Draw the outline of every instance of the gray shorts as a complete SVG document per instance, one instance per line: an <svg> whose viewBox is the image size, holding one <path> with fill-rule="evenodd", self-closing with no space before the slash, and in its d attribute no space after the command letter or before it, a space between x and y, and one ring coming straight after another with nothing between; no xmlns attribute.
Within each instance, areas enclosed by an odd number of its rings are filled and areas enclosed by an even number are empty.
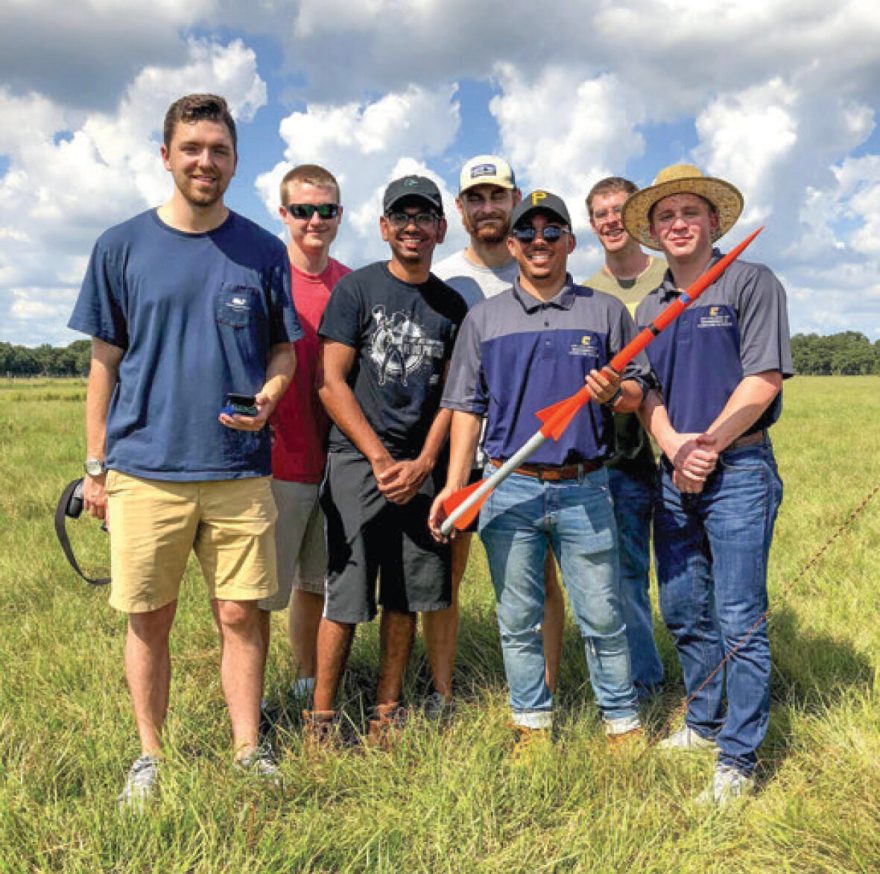
<svg viewBox="0 0 880 874"><path fill-rule="evenodd" d="M428 513L436 488L433 478L429 476L413 499L403 506L388 502L379 491L369 462L360 454L331 452L321 493L321 503L327 519L328 567L324 616L333 621L352 624L371 620L377 612L377 603L394 612L428 612L448 608L451 603L451 552L448 544L439 544L431 537L427 524ZM379 580L378 599L376 591L377 576Z"/></svg>
<svg viewBox="0 0 880 874"><path fill-rule="evenodd" d="M327 555L324 530L324 516L319 503L319 485L273 480L272 490L278 512L275 533L277 563L278 589L276 594L259 602L260 608L267 611L283 610L288 607L293 588L323 595L327 564Z"/></svg>

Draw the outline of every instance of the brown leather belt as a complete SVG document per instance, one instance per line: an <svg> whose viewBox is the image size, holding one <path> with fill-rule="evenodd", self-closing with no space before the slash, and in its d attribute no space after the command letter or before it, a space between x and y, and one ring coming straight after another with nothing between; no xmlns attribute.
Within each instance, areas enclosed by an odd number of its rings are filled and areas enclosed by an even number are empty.
<svg viewBox="0 0 880 874"><path fill-rule="evenodd" d="M761 430L750 434L742 436L736 439L730 444L728 445L727 449L735 449L758 444L763 443L766 437L766 430Z"/></svg>
<svg viewBox="0 0 880 874"><path fill-rule="evenodd" d="M578 479L584 474L592 472L598 469L603 465L595 462L585 461L580 463L559 466L532 464L527 463L515 469L514 473L538 479L540 481L558 481ZM491 458L490 463L497 468L503 466L504 460Z"/></svg>

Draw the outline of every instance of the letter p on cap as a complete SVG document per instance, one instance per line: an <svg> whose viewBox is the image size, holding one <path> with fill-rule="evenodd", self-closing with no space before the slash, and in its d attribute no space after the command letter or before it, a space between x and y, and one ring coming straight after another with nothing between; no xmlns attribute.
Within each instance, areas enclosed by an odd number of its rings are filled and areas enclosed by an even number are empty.
<svg viewBox="0 0 880 874"><path fill-rule="evenodd" d="M547 195L545 191L534 191L531 197L533 206L538 206L542 200L546 199Z"/></svg>

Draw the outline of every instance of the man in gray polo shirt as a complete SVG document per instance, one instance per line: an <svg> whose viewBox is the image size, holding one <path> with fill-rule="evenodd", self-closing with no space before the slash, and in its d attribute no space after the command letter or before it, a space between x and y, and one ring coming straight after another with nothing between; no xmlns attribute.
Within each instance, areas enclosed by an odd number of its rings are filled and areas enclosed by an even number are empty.
<svg viewBox="0 0 880 874"><path fill-rule="evenodd" d="M640 402L650 373L643 354L626 367L623 377L604 367L636 333L626 307L613 297L574 284L566 269L568 256L576 245L567 208L559 196L535 190L513 210L508 246L520 269L513 288L472 308L466 317L455 348L441 406L453 410L448 482L432 505L429 523L436 538L444 516L443 501L466 485L482 422L486 416L485 451L493 466L499 466L535 434L539 410L570 395L584 381L594 402L579 413L559 440L543 443L530 460L497 487L481 510L479 529L487 554L497 602L497 612L514 725L519 735L515 755L537 739L548 740L552 721L552 693L545 679L543 642L540 630L544 607L543 569L549 546L558 559L574 616L583 636L592 685L611 745L641 733L619 596L615 524L604 461L611 448L611 411L634 411Z"/></svg>
<svg viewBox="0 0 880 874"><path fill-rule="evenodd" d="M464 227L470 238L468 246L436 264L431 271L458 292L470 307L511 287L520 269L506 246L511 213L522 198L512 168L503 158L495 155L479 155L467 161L461 169L459 192L455 202ZM429 717L438 717L452 705L453 677L459 619L459 589L467 563L473 529L460 533L452 545L452 605L446 609L423 614L422 619L427 651L431 666L434 691L426 700L425 711ZM547 681L551 689L555 688L557 670L562 651L564 624L564 599L556 575L553 557L548 555L545 571L545 608L543 626ZM484 460L479 448L472 477L481 477Z"/></svg>
<svg viewBox="0 0 880 874"><path fill-rule="evenodd" d="M645 397L642 417L663 452L654 526L655 558L662 614L676 645L689 701L684 727L659 745L664 750L718 749L713 785L700 798L721 806L751 791L758 748L765 735L769 718L770 651L766 625L761 619L768 607L766 580L767 562L782 489L768 432L780 415L782 380L792 373L785 291L767 267L738 260L646 350L660 386ZM629 234L647 246L663 251L670 266L666 281L639 304L635 321L645 327L722 254L712 246L736 223L743 206L742 195L731 183L704 175L693 165L674 165L661 171L653 185L629 197L622 218ZM726 654L725 671L715 672Z"/></svg>

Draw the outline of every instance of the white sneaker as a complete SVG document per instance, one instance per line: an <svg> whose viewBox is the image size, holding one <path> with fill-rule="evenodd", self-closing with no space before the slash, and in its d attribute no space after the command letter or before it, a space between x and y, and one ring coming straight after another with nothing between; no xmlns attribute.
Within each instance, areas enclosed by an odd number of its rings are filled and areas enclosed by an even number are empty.
<svg viewBox="0 0 880 874"><path fill-rule="evenodd" d="M696 799L697 804L703 806L713 805L721 808L754 792L755 785L754 778L745 775L730 766L718 763L714 774L712 786L703 791Z"/></svg>
<svg viewBox="0 0 880 874"><path fill-rule="evenodd" d="M717 751L717 745L713 739L703 737L686 725L657 744L657 749L668 751Z"/></svg>
<svg viewBox="0 0 880 874"><path fill-rule="evenodd" d="M117 798L118 807L122 810L128 810L138 813L142 813L148 800L155 795L158 788L158 777L159 759L155 756L148 754L142 754L132 765L129 771L124 789Z"/></svg>

